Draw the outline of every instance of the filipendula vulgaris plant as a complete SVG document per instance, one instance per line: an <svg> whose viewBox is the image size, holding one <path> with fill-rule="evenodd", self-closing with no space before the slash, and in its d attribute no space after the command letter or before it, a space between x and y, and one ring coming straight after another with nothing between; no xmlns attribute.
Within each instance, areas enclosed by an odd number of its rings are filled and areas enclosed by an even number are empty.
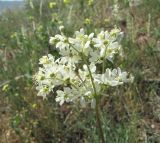
<svg viewBox="0 0 160 143"><path fill-rule="evenodd" d="M47 95L51 92L55 92L55 99L60 105L71 102L75 104L79 103L84 108L89 105L93 108L95 108L97 120L97 124L99 129L99 134L101 142L104 143L105 141L102 128L100 119L99 106L99 102L101 97L105 95L105 92L108 87L112 86L112 87L120 85L126 82L133 82L133 76L124 71L122 71L119 67L115 69L110 69L106 67L106 61L110 61L113 62L114 55L117 54L121 55L122 51L120 43L123 33L119 29L115 28L109 32L107 31L102 31L98 34L92 33L88 35L84 33L84 29L80 29L80 31L76 31L74 37L67 37L63 32L64 27L60 25L61 34L56 35L50 38L49 43L57 48L61 57L57 59L53 56L49 54L40 58L39 63L41 65L38 72L34 76L36 82L38 92L38 96L41 96L45 99ZM59 89L56 87L61 87Z"/></svg>

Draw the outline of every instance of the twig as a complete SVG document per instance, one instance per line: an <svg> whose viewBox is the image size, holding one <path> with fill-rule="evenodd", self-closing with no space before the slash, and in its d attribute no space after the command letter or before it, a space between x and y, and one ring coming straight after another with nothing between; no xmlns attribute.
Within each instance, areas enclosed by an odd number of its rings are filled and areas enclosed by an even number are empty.
<svg viewBox="0 0 160 143"><path fill-rule="evenodd" d="M9 83L14 80L18 80L25 77L30 78L32 78L32 76L28 74L24 74L24 75L17 76L10 80L5 81L2 83L0 83L0 88L4 86L4 85Z"/></svg>

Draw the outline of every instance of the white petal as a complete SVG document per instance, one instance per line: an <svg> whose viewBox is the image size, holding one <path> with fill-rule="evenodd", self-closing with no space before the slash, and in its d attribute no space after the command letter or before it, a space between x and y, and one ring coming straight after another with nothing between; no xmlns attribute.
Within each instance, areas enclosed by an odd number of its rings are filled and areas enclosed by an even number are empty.
<svg viewBox="0 0 160 143"><path fill-rule="evenodd" d="M84 108L86 107L86 102L84 97L82 96L80 99L80 103L83 109Z"/></svg>
<svg viewBox="0 0 160 143"><path fill-rule="evenodd" d="M93 98L91 101L91 108L93 108L93 110L96 106L96 100Z"/></svg>

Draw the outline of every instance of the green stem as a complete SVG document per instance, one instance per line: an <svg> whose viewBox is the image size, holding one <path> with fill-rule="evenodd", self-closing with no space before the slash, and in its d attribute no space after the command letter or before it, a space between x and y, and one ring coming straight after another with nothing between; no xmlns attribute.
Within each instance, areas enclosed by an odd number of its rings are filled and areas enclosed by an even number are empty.
<svg viewBox="0 0 160 143"><path fill-rule="evenodd" d="M101 143L105 143L104 135L101 122L100 118L99 105L98 99L96 99L96 113L97 123L99 131L99 135L100 137Z"/></svg>
<svg viewBox="0 0 160 143"><path fill-rule="evenodd" d="M99 98L97 94L96 89L94 82L94 81L90 68L88 63L86 60L86 63L89 73L91 80L95 95L96 101L96 113L97 123L99 131L99 135L100 137L101 143L105 143L105 141L102 127L100 118L99 107Z"/></svg>
<svg viewBox="0 0 160 143"><path fill-rule="evenodd" d="M96 88L94 83L94 79L93 79L91 71L89 66L87 62L87 66L91 80L93 88L95 95L96 97L97 95Z"/></svg>
<svg viewBox="0 0 160 143"><path fill-rule="evenodd" d="M80 55L83 59L87 66L87 70L88 69L91 80L91 81L95 95L96 101L96 109L95 107L96 111L97 124L98 126L100 139L101 141L101 143L105 143L105 141L102 127L100 118L99 107L99 101L98 96L96 91L96 87L95 86L94 81L90 68L87 60L84 54L83 56L83 53L81 53L71 45L71 46L74 50L78 52L79 55L80 53Z"/></svg>
<svg viewBox="0 0 160 143"><path fill-rule="evenodd" d="M96 87L95 86L93 77L88 63L86 59L85 58L84 56L85 62L86 60L86 63L89 73L91 80L91 81L95 95L96 101L96 113L97 123L99 131L99 135L100 137L101 143L105 143L105 141L102 127L100 118L99 107L99 98L96 91Z"/></svg>

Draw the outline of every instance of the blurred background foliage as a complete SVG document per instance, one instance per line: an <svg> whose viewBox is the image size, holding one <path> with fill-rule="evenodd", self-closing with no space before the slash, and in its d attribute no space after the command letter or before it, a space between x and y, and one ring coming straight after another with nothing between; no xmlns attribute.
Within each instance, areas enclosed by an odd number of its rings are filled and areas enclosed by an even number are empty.
<svg viewBox="0 0 160 143"><path fill-rule="evenodd" d="M87 33L93 32L97 32L101 30L109 30L115 26L119 27L124 33L124 37L122 42L122 46L124 51L124 56L122 60L117 60L115 66L120 66L132 73L135 77L134 83L123 87L111 88L107 91L108 96L103 98L101 102L103 128L105 132L105 136L107 143L160 143L160 60L160 0L69 0L26 0L24 8L11 11L7 11L0 15L0 107L0 142L5 143L99 143L98 135L95 124L96 124L94 111L88 107L87 109L80 109L78 106L66 104L60 107L54 100L54 96L50 95L44 102L41 97L37 97L35 88L33 82L32 77L36 72L38 68L38 61L40 57L48 53L58 56L57 52L53 47L49 45L49 37L59 33L58 26L65 25L65 34L69 35L73 35L74 31L83 27Z"/></svg>

